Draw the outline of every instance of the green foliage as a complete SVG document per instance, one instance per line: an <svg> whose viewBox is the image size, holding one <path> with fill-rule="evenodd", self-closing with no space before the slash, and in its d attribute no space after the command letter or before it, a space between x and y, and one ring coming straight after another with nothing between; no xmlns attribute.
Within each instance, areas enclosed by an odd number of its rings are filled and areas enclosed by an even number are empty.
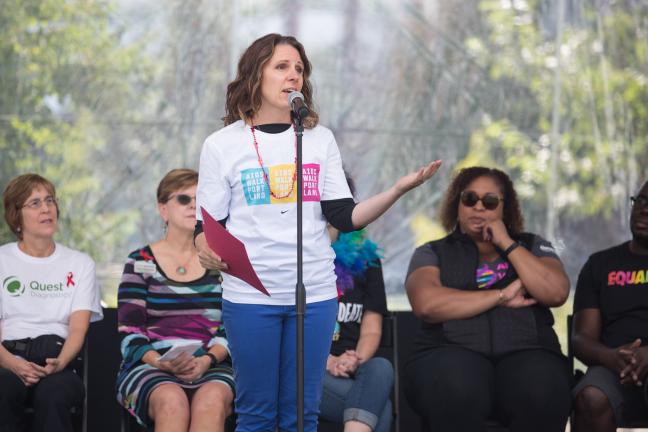
<svg viewBox="0 0 648 432"><path fill-rule="evenodd" d="M59 0L13 0L4 2L0 12L0 134L0 184L5 186L12 177L28 172L40 173L55 184L61 205L61 225L59 241L90 253L97 259L104 258L134 230L133 212L115 211L99 211L98 205L102 191L102 180L97 174L95 154L106 145L104 117L120 114L128 105L131 77L143 73L138 58L138 47L134 44L126 48L121 44L118 29L110 23L111 6L105 1ZM0 243L14 240L4 224L0 224Z"/></svg>
<svg viewBox="0 0 648 432"><path fill-rule="evenodd" d="M558 188L553 190L555 210L559 216L584 217L601 213L608 216L627 205L627 196L646 173L642 168L648 164L648 126L646 122L648 94L647 42L645 37L648 7L637 4L618 2L599 9L594 2L576 2L581 8L566 15L561 42L557 45L555 11L540 10L545 2L484 0L480 4L480 10L489 29L488 37L477 33L466 40L465 47L488 72L491 79L506 92L509 106L496 115L489 112L484 118L482 127L472 133L469 154L463 164L478 162L506 167L516 180L516 184L533 214L543 215L547 205L547 188L550 176L556 176ZM559 122L557 152L557 170L552 173L550 161L551 155L552 125L557 118ZM557 105L553 102L556 82L560 88L561 95ZM524 104L516 104L522 87L525 97ZM554 9L561 2L552 2Z"/></svg>

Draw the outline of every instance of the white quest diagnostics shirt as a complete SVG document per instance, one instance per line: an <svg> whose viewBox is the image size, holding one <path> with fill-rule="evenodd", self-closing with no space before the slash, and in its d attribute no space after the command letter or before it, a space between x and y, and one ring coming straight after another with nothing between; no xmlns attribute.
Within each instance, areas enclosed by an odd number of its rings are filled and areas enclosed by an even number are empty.
<svg viewBox="0 0 648 432"><path fill-rule="evenodd" d="M0 247L0 280L1 284L0 301L0 336L2 340L11 340L35 337L46 334L55 334L67 339L70 314L78 310L91 310L91 321L97 321L103 318L100 302L100 292L95 275L95 263L88 255L56 243L54 253L48 257L38 258L27 255L19 249L17 243L10 243Z"/></svg>
<svg viewBox="0 0 648 432"><path fill-rule="evenodd" d="M294 295L297 278L296 265L296 184L290 196L280 199L271 196L255 150L250 127L240 120L212 134L206 139L201 153L197 194L197 218L202 221L201 206L217 221L228 217L227 230L244 243L252 265L271 297L267 297L242 280L223 273L223 298L234 303L285 305L294 304ZM327 222L322 212L320 201L352 197L345 179L338 147L332 132L323 126L304 130L303 141L303 276L308 303L331 299L337 296L333 261L335 257L326 227ZM281 198L290 191L295 159L295 134L292 127L284 132L273 134L255 130L259 151L272 191Z"/></svg>

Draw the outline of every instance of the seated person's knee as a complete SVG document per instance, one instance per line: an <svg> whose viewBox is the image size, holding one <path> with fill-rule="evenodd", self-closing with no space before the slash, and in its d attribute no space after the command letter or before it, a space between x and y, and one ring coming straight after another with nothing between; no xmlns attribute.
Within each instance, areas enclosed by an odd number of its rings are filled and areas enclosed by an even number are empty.
<svg viewBox="0 0 648 432"><path fill-rule="evenodd" d="M152 391L149 402L151 418L155 418L160 416L171 417L184 416L189 417L189 407L187 397L183 390L180 386L165 384L167 385L162 385Z"/></svg>
<svg viewBox="0 0 648 432"><path fill-rule="evenodd" d="M216 382L205 384L194 397L192 401L192 410L195 411L203 412L220 417L225 418L231 414L232 408L233 395L228 386Z"/></svg>
<svg viewBox="0 0 648 432"><path fill-rule="evenodd" d="M588 415L598 415L606 411L611 411L611 406L607 397L598 387L588 386L577 394L575 401L575 411Z"/></svg>

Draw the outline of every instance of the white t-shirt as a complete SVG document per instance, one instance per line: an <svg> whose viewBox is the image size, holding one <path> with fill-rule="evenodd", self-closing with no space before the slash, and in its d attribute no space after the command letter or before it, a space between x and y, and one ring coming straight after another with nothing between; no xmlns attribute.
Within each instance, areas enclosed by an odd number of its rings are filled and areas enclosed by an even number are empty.
<svg viewBox="0 0 648 432"><path fill-rule="evenodd" d="M223 299L237 303L283 305L295 304L296 264L296 185L288 198L278 199L271 196L253 144L253 137L249 126L240 120L212 134L206 139L201 153L197 194L197 219L202 220L200 208L204 207L215 220L227 218L227 230L244 243L252 265L271 297L267 297L245 282L235 277L223 274ZM303 141L303 276L308 303L331 299L337 296L333 261L335 257L326 228L327 223L319 201L352 198L343 172L339 150L332 131L322 126L304 130ZM295 132L290 128L282 133L273 134L255 130L259 151L273 192L281 198L290 190L295 158Z"/></svg>
<svg viewBox="0 0 648 432"><path fill-rule="evenodd" d="M97 321L103 318L100 302L100 292L96 278L94 262L88 255L56 243L54 253L48 257L42 258L33 257L22 252L16 243L10 243L0 247L0 280L2 284L0 294L0 339L5 340L32 338L46 334L55 334L67 339L70 315L77 310L88 310L92 312L90 321Z"/></svg>

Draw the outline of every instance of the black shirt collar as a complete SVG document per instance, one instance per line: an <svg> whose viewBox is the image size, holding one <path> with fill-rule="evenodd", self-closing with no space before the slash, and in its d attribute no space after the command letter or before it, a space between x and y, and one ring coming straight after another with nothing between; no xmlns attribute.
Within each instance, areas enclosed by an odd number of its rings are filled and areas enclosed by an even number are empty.
<svg viewBox="0 0 648 432"><path fill-rule="evenodd" d="M289 129L293 125L289 123L268 123L270 124L254 125L255 129L267 133L274 134L281 133Z"/></svg>

